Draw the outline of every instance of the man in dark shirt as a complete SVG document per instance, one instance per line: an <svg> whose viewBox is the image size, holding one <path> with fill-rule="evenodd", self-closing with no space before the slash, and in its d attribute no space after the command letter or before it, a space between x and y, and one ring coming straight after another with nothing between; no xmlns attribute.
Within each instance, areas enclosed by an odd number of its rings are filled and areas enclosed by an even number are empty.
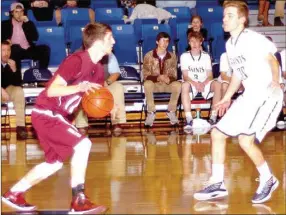
<svg viewBox="0 0 286 215"><path fill-rule="evenodd" d="M1 41L8 40L12 45L11 50L12 50L11 54L11 58L16 61L19 70L21 65L20 62L23 59L30 59L39 61L39 68L47 68L49 63L50 53L50 48L46 45L35 45L34 42L37 41L39 36L36 27L32 21L29 21L28 17L24 15L24 5L18 2L16 2L11 4L10 12L11 14L11 19L2 21L1 25L2 29Z"/></svg>
<svg viewBox="0 0 286 215"><path fill-rule="evenodd" d="M21 72L17 68L16 64L14 60L10 59L11 51L11 44L7 41L2 41L1 44L1 87L2 102L12 101L13 102L16 114L16 123L17 127L16 129L17 135L17 139L26 139L27 135L25 124L25 103L24 92L21 86L22 81L21 78Z"/></svg>

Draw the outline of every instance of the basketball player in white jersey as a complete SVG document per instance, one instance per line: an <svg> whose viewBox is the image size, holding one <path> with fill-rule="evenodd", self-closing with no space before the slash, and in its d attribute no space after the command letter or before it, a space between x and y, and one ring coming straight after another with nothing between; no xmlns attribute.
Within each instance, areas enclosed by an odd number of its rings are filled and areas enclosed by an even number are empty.
<svg viewBox="0 0 286 215"><path fill-rule="evenodd" d="M192 124L191 105L190 101L195 98L198 93L201 93L204 98L208 99L213 97L213 104L215 104L221 99L220 92L220 83L213 79L213 75L212 71L211 60L209 54L203 51L202 52L202 47L203 37L200 32L189 32L188 39L191 50L186 52L182 54L180 58L181 68L183 75L184 82L182 85L182 90L181 94L182 98L182 103L184 108L186 119L186 124L183 130L188 130L192 129ZM215 110L212 110L209 122L212 124L216 123L217 114Z"/></svg>
<svg viewBox="0 0 286 215"><path fill-rule="evenodd" d="M222 98L225 94L230 83L232 74L232 70L229 64L228 57L226 52L225 52L221 54L220 59L220 77L219 75L218 80L221 84L221 90L222 90L221 94ZM241 85L242 86L238 89L238 93L242 92L243 90L243 86Z"/></svg>
<svg viewBox="0 0 286 215"><path fill-rule="evenodd" d="M209 200L221 198L227 196L228 192L224 183L224 167L226 143L226 138L230 136L238 136L240 146L250 158L256 167L260 175L259 180L259 186L252 199L252 203L256 204L265 202L270 199L273 192L278 187L279 182L272 173L260 150L255 142L261 142L268 131L272 129L276 123L277 117L282 107L282 100L283 94L279 84L279 64L274 55L276 48L274 44L262 35L245 28L248 22L248 17L249 11L246 3L242 1L225 1L224 6L223 28L226 32L230 32L231 38L227 41L226 46L227 53L233 73L230 84L224 97L216 106L220 116L227 111L220 121L216 124L211 133L212 147L212 175L206 188L195 193L194 198L198 200ZM232 96L237 90L242 82L245 90L243 94L237 98L235 102L230 106Z"/></svg>

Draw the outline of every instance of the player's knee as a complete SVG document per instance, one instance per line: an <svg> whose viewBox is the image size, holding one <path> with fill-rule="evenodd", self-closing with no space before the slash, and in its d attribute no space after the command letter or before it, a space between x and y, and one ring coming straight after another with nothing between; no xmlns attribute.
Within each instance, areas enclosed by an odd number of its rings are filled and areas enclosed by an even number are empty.
<svg viewBox="0 0 286 215"><path fill-rule="evenodd" d="M144 82L144 87L145 89L149 89L154 88L154 83L152 81L148 80L147 80L145 81Z"/></svg>
<svg viewBox="0 0 286 215"><path fill-rule="evenodd" d="M215 128L213 128L211 132L211 139L214 140L219 140L217 139L221 140L226 139L226 137L222 132Z"/></svg>
<svg viewBox="0 0 286 215"><path fill-rule="evenodd" d="M92 143L91 142L88 138L85 138L79 142L74 148L74 149L76 152L79 151L90 151Z"/></svg>
<svg viewBox="0 0 286 215"><path fill-rule="evenodd" d="M254 145L254 135L250 136L244 135L240 135L238 138L239 144L241 148L245 150L249 149L252 145L253 143Z"/></svg>
<svg viewBox="0 0 286 215"><path fill-rule="evenodd" d="M188 93L190 88L190 84L188 82L184 82L183 84L182 82L182 92L187 92Z"/></svg>

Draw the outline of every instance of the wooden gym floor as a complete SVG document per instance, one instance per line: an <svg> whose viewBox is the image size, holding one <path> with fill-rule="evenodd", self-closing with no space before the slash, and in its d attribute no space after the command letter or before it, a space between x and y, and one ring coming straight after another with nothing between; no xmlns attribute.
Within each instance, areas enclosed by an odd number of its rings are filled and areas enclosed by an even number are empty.
<svg viewBox="0 0 286 215"><path fill-rule="evenodd" d="M286 175L285 166L286 131L280 131L270 132L260 146L269 164L280 183L279 188L274 192L270 201L264 204L252 205L251 199L258 186L256 179L258 175L255 167L239 147L236 138L228 139L225 182L229 192L229 197L225 200L209 202L199 202L193 199L193 193L203 187L203 183L208 179L211 169L210 140L209 134L201 135L187 135L182 132L182 128L158 127L151 130L139 129L126 129L120 137L111 137L106 130L91 130L93 144L89 160L86 179L86 192L90 199L99 204L108 205L110 214L285 214ZM17 141L15 132L2 133L1 150L2 184L2 194L35 165L43 161L43 153L36 139L29 139L25 141ZM68 160L62 169L52 176L29 190L26 194L27 201L37 206L39 210L38 214L66 214L71 200L70 177L70 166ZM3 214L14 214L10 208L2 204L1 209ZM9 140L4 140L3 135L11 136Z"/></svg>

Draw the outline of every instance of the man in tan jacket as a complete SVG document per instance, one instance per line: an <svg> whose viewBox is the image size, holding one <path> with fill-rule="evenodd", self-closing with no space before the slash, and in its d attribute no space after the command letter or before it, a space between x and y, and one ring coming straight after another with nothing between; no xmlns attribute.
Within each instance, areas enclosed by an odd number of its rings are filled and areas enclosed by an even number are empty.
<svg viewBox="0 0 286 215"><path fill-rule="evenodd" d="M153 50L149 51L144 57L143 67L144 83L144 88L147 104L147 108L148 112L146 120L144 125L152 126L155 119L156 108L154 103L153 92L167 92L171 93L170 100L168 106L168 112L166 113L172 125L177 124L178 120L176 116L176 112L177 105L181 90L181 83L177 81L177 60L175 55L167 50L170 40L170 36L164 32L160 32L157 36L156 41L157 47Z"/></svg>

